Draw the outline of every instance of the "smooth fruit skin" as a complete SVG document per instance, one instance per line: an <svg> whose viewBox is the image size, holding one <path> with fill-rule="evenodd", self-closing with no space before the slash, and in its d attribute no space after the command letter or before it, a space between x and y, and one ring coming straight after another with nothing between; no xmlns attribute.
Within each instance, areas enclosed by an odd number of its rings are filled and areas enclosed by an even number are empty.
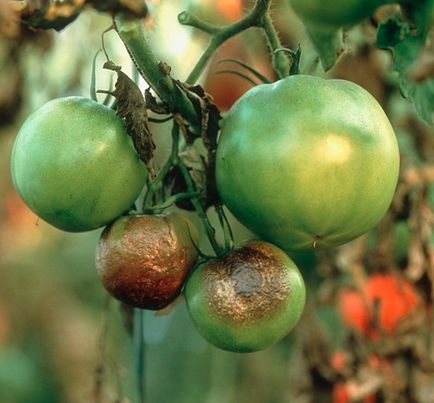
<svg viewBox="0 0 434 403"><path fill-rule="evenodd" d="M172 213L166 216L141 215L121 217L105 229L101 236L96 252L96 264L97 272L105 289L114 297L127 304L136 307L146 309L160 309L165 307L179 295L185 279L187 275L194 265L198 256L198 252L193 242L197 245L199 238L197 231L191 222L181 214Z"/></svg>
<svg viewBox="0 0 434 403"><path fill-rule="evenodd" d="M249 91L234 104L223 122L216 155L216 174L217 186L222 199L230 210L243 224L260 237L286 250L303 250L340 245L361 235L376 225L388 209L396 187L399 170L399 151L393 128L381 107L368 92L356 84L343 80L327 80L311 76L295 75L273 83L258 86Z"/></svg>
<svg viewBox="0 0 434 403"><path fill-rule="evenodd" d="M231 251L221 258L212 259L197 267L187 280L184 292L190 315L199 333L212 344L221 349L238 352L253 352L267 348L281 339L295 326L301 316L305 303L305 288L303 279L298 269L293 262L283 251L271 244L260 241L251 241L239 248Z"/></svg>
<svg viewBox="0 0 434 403"><path fill-rule="evenodd" d="M129 209L139 194L144 185L146 177L146 168L139 158L126 131L122 120L110 109L89 99L81 97L68 97L53 100L47 103L30 115L21 128L15 141L12 153L11 168L13 182L17 191L28 206L40 217L52 225L65 231L78 232L92 230L107 224Z"/></svg>
<svg viewBox="0 0 434 403"><path fill-rule="evenodd" d="M370 16L376 9L386 1L378 0L338 0L334 1L314 0L289 0L291 6L304 22L310 25L313 25L318 28L325 27L347 27L355 24Z"/></svg>

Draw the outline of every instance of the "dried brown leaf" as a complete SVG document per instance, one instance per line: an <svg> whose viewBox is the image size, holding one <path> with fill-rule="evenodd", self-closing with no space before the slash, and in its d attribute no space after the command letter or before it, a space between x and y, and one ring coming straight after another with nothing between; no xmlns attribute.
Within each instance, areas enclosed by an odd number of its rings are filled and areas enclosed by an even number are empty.
<svg viewBox="0 0 434 403"><path fill-rule="evenodd" d="M111 94L117 99L117 115L124 119L128 133L132 137L134 146L140 157L146 165L151 176L153 175L153 170L151 166L151 162L155 146L148 123L147 107L143 96L139 88L126 74L122 72L120 67L109 61L104 64L104 68L115 71L117 75L117 80L115 85L115 89Z"/></svg>
<svg viewBox="0 0 434 403"><path fill-rule="evenodd" d="M85 0L67 0L63 1L33 0L29 0L25 2L25 6L19 10L19 17L24 24L34 29L50 29L61 30L78 17L85 4ZM15 4L19 2L11 2Z"/></svg>
<svg viewBox="0 0 434 403"><path fill-rule="evenodd" d="M219 202L215 178L215 169L216 157L217 139L218 133L220 129L219 124L221 117L220 113L217 107L213 104L212 99L204 90L200 85L191 86L180 82L176 82L185 93L195 107L201 118L201 136L205 147L207 151L207 155L206 206L218 204ZM187 142L192 139L186 138Z"/></svg>

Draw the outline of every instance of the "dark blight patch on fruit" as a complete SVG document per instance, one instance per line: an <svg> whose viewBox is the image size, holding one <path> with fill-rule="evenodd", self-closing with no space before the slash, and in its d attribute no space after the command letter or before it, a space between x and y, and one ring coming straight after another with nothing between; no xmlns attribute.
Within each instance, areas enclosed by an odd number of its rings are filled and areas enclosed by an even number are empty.
<svg viewBox="0 0 434 403"><path fill-rule="evenodd" d="M187 248L177 235L176 230L168 218L153 216L123 217L103 231L97 250L96 266L105 288L115 297L127 304L145 309L163 309L179 295L183 283L197 256L189 254Z"/></svg>
<svg viewBox="0 0 434 403"><path fill-rule="evenodd" d="M290 296L291 288L288 280L287 267L279 262L269 250L260 250L246 246L232 251L222 258L209 263L204 272L204 282L207 286L206 293L211 312L225 321L242 324L251 323L273 315Z"/></svg>
<svg viewBox="0 0 434 403"><path fill-rule="evenodd" d="M261 274L254 270L253 271L250 267L242 266L234 270L232 274L231 279L234 283L234 289L236 294L243 296L249 296L254 294L260 292L262 284L262 278Z"/></svg>

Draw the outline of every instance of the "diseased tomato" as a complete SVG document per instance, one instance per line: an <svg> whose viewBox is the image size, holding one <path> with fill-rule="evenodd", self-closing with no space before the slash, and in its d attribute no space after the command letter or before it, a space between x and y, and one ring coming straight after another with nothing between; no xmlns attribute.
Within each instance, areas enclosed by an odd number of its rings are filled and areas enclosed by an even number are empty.
<svg viewBox="0 0 434 403"><path fill-rule="evenodd" d="M223 122L216 155L216 174L217 186L222 199L229 209L243 224L260 237L286 250L300 250L335 246L349 241L361 235L376 225L390 205L397 183L399 167L399 152L393 128L381 107L369 93L354 83L342 80L327 80L311 76L297 75L269 84L260 85L250 90L233 105Z"/></svg>
<svg viewBox="0 0 434 403"><path fill-rule="evenodd" d="M295 325L301 316L305 302L305 286L301 275L294 263L283 251L273 245L260 241L251 241L239 248L231 251L221 258L212 259L198 266L189 277L184 290L189 313L199 333L211 343L224 350L240 352L251 352L265 349L283 338Z"/></svg>
<svg viewBox="0 0 434 403"><path fill-rule="evenodd" d="M397 275L393 274L373 274L367 280L362 291L350 289L344 289L340 294L338 302L339 313L342 321L345 325L361 334L373 339L380 337L383 333L389 335L394 335L402 320L415 314L418 309L422 307L422 300L415 287L409 281L402 279Z"/></svg>
<svg viewBox="0 0 434 403"><path fill-rule="evenodd" d="M49 223L63 230L75 232L92 230L107 224L129 209L141 191L146 178L146 168L140 160L125 129L123 121L110 109L89 99L81 97L68 97L52 100L31 114L20 129L13 148L11 164L12 178L17 191L25 202L36 214Z"/></svg>
<svg viewBox="0 0 434 403"><path fill-rule="evenodd" d="M198 243L198 233L192 223L179 213L172 213L166 216L141 215L135 216L125 216L120 218L106 228L102 234L96 252L96 265L97 271L103 285L110 294L119 300L131 306L147 309L160 309L165 307L179 295L185 279L187 275L194 265L199 254L193 242Z"/></svg>

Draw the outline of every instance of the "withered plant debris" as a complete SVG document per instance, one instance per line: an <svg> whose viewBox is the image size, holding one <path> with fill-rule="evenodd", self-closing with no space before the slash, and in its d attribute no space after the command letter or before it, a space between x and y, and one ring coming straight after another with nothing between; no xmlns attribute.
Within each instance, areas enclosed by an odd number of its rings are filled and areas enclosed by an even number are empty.
<svg viewBox="0 0 434 403"><path fill-rule="evenodd" d="M146 3L142 0L28 0L24 1L16 0L11 0L8 4L10 10L16 12L16 17L24 25L32 29L37 30L55 29L59 31L75 20L87 4L99 11L114 14L120 12L126 13L134 18L144 18L148 16L148 9Z"/></svg>
<svg viewBox="0 0 434 403"><path fill-rule="evenodd" d="M105 91L97 91L113 95L116 99L117 115L124 119L128 133L132 137L134 146L140 157L147 167L151 177L155 175L151 163L155 147L151 132L148 125L148 120L147 107L143 96L139 88L126 74L121 71L121 68L109 60L104 64L104 68L116 72L117 76L117 80L115 84L115 89L113 92Z"/></svg>
<svg viewBox="0 0 434 403"><path fill-rule="evenodd" d="M220 112L217 107L212 101L212 97L204 91L200 85L190 85L177 81L178 86L183 90L194 106L198 114L201 118L201 136L207 152L206 191L206 197L205 204L206 206L218 204L219 198L217 191L215 176L216 151L217 145L217 138L219 130L219 122L221 118ZM186 138L188 143L189 138Z"/></svg>

